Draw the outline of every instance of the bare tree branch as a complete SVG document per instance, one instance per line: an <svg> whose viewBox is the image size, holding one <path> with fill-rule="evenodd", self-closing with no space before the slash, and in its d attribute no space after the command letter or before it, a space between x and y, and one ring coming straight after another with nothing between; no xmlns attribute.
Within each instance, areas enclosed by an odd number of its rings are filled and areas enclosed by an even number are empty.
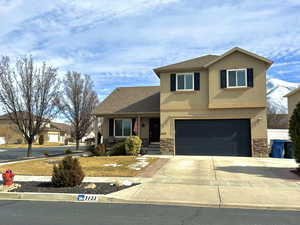
<svg viewBox="0 0 300 225"><path fill-rule="evenodd" d="M40 67L35 66L31 57L24 57L18 60L14 69L10 65L10 61L8 57L2 57L0 64L0 101L2 110L8 114L10 120L14 122L24 137L28 144L27 156L31 156L31 150L32 144L36 135L39 134L45 122L50 121L57 115L59 111L56 102L60 95L59 87L59 83L57 79L57 68L47 67L45 63Z"/></svg>
<svg viewBox="0 0 300 225"><path fill-rule="evenodd" d="M66 119L71 123L73 131L74 136L76 140L76 148L79 149L79 142L84 136L87 132L92 123L92 113L94 109L98 103L98 99L96 94L93 90L93 83L90 76L86 75L82 76L81 73L69 71L66 75L64 82L64 96L61 100L59 104L62 111Z"/></svg>

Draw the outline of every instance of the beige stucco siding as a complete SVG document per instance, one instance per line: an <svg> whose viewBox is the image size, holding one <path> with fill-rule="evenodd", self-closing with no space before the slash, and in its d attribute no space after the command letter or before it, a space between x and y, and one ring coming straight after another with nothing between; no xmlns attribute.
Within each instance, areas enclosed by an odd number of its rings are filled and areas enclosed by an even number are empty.
<svg viewBox="0 0 300 225"><path fill-rule="evenodd" d="M243 108L256 107L266 107L266 75L267 65L263 62L259 60L240 52L235 52L209 67L209 108ZM226 88L224 89L220 88L220 70L237 69L245 69L248 68L253 68L253 76L254 88Z"/></svg>
<svg viewBox="0 0 300 225"><path fill-rule="evenodd" d="M187 110L194 109L196 110L207 109L208 105L208 74L207 70L200 70L194 72L200 72L200 91L184 91L170 92L170 73L162 73L160 77L160 87L161 85L160 102L161 104L160 109L161 111L170 110L168 111L177 110Z"/></svg>
<svg viewBox="0 0 300 225"><path fill-rule="evenodd" d="M291 117L296 106L300 101L300 89L299 91L295 93L292 95L288 96L288 111L289 117Z"/></svg>
<svg viewBox="0 0 300 225"><path fill-rule="evenodd" d="M220 61L214 64L209 69L201 69L192 72L200 72L200 90L187 92L176 91L170 92L170 74L177 72L163 73L160 74L161 95L160 93L161 111L160 116L161 122L161 141L165 140L166 145L172 146L172 142L175 141L175 119L250 119L251 125L251 138L253 143L258 141L267 139L266 99L266 74L267 64L242 53L237 52L226 57ZM232 89L225 90L220 88L220 70L225 69L239 69L242 68L253 68L254 72L254 88ZM256 157L258 154L251 153ZM175 148L173 153L177 154Z"/></svg>

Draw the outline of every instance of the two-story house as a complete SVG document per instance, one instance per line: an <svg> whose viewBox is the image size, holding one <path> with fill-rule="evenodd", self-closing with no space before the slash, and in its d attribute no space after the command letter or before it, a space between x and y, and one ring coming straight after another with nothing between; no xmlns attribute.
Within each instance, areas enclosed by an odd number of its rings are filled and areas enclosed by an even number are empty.
<svg viewBox="0 0 300 225"><path fill-rule="evenodd" d="M146 87L123 87L115 89L95 110L95 115L102 118L101 133L104 143L112 143L131 135L137 135L141 137L144 145L154 142L160 142L160 150L162 154L187 155L249 156L258 157L268 157L267 138L266 97L266 72L273 62L263 57L236 47L220 55L208 55L170 65L157 68L153 70L160 79L160 86Z"/></svg>

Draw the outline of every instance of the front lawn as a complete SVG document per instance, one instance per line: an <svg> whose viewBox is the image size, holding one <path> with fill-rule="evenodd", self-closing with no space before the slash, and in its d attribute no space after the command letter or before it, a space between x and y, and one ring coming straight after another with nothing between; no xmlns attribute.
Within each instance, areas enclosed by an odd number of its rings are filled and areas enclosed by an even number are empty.
<svg viewBox="0 0 300 225"><path fill-rule="evenodd" d="M136 176L148 166L158 158L141 157L127 156L114 156L112 157L80 157L79 160L85 174L85 176L98 176L121 177L131 177ZM47 176L51 176L52 174L53 165L58 163L63 157L55 157L57 158L52 158L22 162L0 166L0 171L4 173L7 169L11 169L16 175L26 175Z"/></svg>
<svg viewBox="0 0 300 225"><path fill-rule="evenodd" d="M40 145L36 143L35 142L32 146L32 148L36 148L51 147L66 146L62 143L46 143L42 145ZM0 148L28 148L28 145L26 144L2 144L1 143Z"/></svg>

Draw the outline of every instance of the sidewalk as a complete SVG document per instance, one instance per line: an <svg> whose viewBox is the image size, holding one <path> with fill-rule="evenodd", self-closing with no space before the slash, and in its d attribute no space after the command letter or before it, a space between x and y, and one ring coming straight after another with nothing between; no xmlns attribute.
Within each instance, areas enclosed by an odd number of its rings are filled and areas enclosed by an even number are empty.
<svg viewBox="0 0 300 225"><path fill-rule="evenodd" d="M191 157L169 157L170 160L165 164L151 177L86 177L84 182L111 182L128 180L135 183L141 183L139 185L103 196L102 194L99 202L113 202L151 204L176 205L220 207L241 208L271 209L292 210L300 210L300 178L289 171L298 165L292 160L278 159L244 158L232 157ZM50 177L26 176L16 176L16 181L50 181ZM39 198L43 198L43 194L39 193ZM26 199L25 194L19 198ZM76 197L72 196L73 201L76 201Z"/></svg>

